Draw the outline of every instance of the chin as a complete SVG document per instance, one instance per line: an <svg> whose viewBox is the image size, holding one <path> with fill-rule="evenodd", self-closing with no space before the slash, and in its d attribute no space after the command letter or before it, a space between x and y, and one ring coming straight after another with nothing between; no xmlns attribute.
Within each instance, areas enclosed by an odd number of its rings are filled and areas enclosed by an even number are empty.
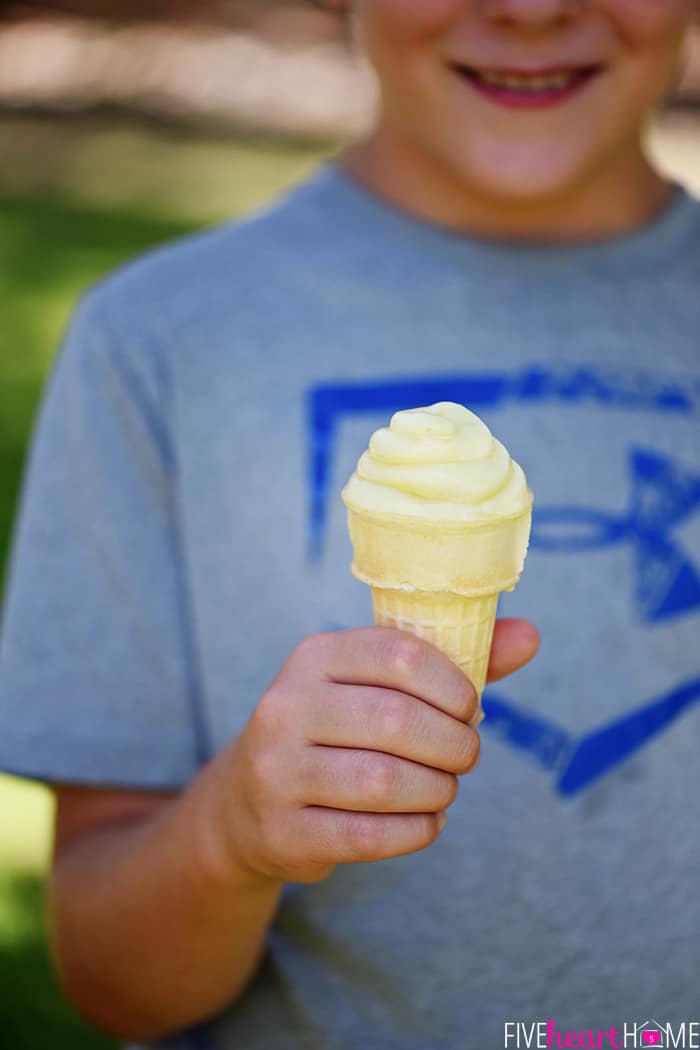
<svg viewBox="0 0 700 1050"><path fill-rule="evenodd" d="M468 173L462 178L465 186L482 198L501 201L505 207L509 202L519 205L526 202L535 204L558 200L576 191L582 180L574 178L569 179L552 178L551 173L542 173L540 178L530 172L526 178L515 178L512 173L499 172L489 175L485 173Z"/></svg>
<svg viewBox="0 0 700 1050"><path fill-rule="evenodd" d="M581 158L563 154L557 149L519 150L502 146L498 148L470 154L464 157L452 158L452 169L457 173L460 180L480 196L518 202L543 200L564 197L585 183L592 167Z"/></svg>

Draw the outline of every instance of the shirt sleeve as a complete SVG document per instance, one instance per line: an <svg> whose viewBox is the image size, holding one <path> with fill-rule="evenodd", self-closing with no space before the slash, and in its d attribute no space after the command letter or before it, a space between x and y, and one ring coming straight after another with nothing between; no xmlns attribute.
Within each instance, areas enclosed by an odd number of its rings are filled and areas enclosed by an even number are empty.
<svg viewBox="0 0 700 1050"><path fill-rule="evenodd" d="M167 374L145 335L136 328L130 338L116 338L99 288L82 300L55 360L35 420L14 528L0 636L0 769L34 779L117 786L184 787L203 762L206 749L197 712L197 685L186 603L185 573L178 539L176 473L170 430Z"/></svg>

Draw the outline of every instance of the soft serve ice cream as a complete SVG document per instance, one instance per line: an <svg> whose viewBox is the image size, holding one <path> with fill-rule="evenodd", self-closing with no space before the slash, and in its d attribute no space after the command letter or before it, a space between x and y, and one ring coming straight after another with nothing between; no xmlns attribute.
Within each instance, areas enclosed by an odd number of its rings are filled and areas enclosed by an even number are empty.
<svg viewBox="0 0 700 1050"><path fill-rule="evenodd" d="M341 493L346 506L369 513L454 522L475 522L517 514L531 505L532 498L522 469L479 417L462 405L452 402L441 402L427 407L400 411L392 416L390 426L379 429L371 437L368 450L363 453L352 476Z"/></svg>
<svg viewBox="0 0 700 1050"><path fill-rule="evenodd" d="M529 540L533 497L521 467L474 413L452 401L396 412L387 426L376 430L341 495L348 511L348 525L354 552L352 575L371 586L375 623L411 630L442 648L471 678L480 696L485 682L499 592L513 589L521 574ZM479 709L475 725L483 717Z"/></svg>

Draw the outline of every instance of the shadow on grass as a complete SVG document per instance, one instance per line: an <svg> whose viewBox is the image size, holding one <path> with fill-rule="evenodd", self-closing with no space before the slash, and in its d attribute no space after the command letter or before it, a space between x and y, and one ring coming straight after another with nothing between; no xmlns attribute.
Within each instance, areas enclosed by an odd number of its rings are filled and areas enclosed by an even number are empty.
<svg viewBox="0 0 700 1050"><path fill-rule="evenodd" d="M0 875L0 1046L9 1050L114 1050L116 1043L92 1029L75 1014L64 999L56 983L47 948L43 898L43 884L39 875L31 872L5 872Z"/></svg>

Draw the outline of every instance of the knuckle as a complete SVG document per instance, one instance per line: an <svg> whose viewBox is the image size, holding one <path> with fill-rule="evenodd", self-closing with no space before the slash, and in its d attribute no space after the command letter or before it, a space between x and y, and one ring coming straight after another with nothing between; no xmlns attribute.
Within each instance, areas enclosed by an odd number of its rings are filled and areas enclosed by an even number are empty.
<svg viewBox="0 0 700 1050"><path fill-rule="evenodd" d="M389 692L385 692L377 704L375 710L375 718L378 724L380 739L391 741L401 739L406 736L409 729L410 713L408 702L399 695Z"/></svg>
<svg viewBox="0 0 700 1050"><path fill-rule="evenodd" d="M390 804L395 797L399 787L400 773L398 764L395 760L376 752L369 752L358 765L357 771L358 781L357 786L366 802L384 806Z"/></svg>
<svg viewBox="0 0 700 1050"><path fill-rule="evenodd" d="M265 733L274 737L282 732L295 708L294 697L285 689L278 686L269 689L258 702L255 712L255 718L258 725Z"/></svg>
<svg viewBox="0 0 700 1050"><path fill-rule="evenodd" d="M424 646L417 637L403 631L394 631L388 643L387 659L390 667L402 680L416 675L421 669L425 660Z"/></svg>
<svg viewBox="0 0 700 1050"><path fill-rule="evenodd" d="M333 831L333 826L327 815L322 816L317 813L309 823L308 832L298 844L305 858L315 863L319 863L330 858L334 850Z"/></svg>
<svg viewBox="0 0 700 1050"><path fill-rule="evenodd" d="M295 660L305 663L318 658L320 651L325 647L327 636L321 632L316 632L303 638L296 647L293 653Z"/></svg>
<svg viewBox="0 0 700 1050"><path fill-rule="evenodd" d="M381 852L381 848L384 841L384 835L381 821L361 814L353 814L348 821L346 832L346 837L351 854L357 859L364 859L371 858Z"/></svg>
<svg viewBox="0 0 700 1050"><path fill-rule="evenodd" d="M261 747L256 750L250 759L250 772L253 784L254 790L261 793L268 790L275 781L279 765L279 759L274 749L269 747Z"/></svg>
<svg viewBox="0 0 700 1050"><path fill-rule="evenodd" d="M294 793L295 801L299 804L304 804L307 800L311 799L324 792L330 780L328 763L322 756L322 749L312 746L304 748L296 765L296 789Z"/></svg>
<svg viewBox="0 0 700 1050"><path fill-rule="evenodd" d="M276 864L283 850L283 840L280 835L275 815L257 800L252 812L254 828L254 837L251 848L256 858L264 864Z"/></svg>

